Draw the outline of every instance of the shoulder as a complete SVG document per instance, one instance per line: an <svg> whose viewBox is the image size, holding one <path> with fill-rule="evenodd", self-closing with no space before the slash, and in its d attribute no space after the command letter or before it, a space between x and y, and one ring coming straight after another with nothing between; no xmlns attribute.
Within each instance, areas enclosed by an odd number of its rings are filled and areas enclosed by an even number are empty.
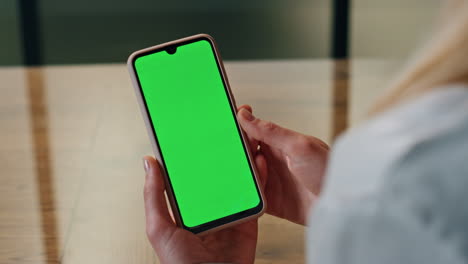
<svg viewBox="0 0 468 264"><path fill-rule="evenodd" d="M456 150L458 157L468 157L468 148L463 147L463 143L468 142L468 87L455 86L435 90L410 103L399 106L374 118L351 130L338 139L332 151L324 190L334 193L343 191L351 194L360 195L371 192L379 192L383 187L390 170L397 170L401 166L411 163L415 169L448 162L440 157L442 155L448 155ZM412 163L412 159L417 159L420 164ZM426 166L418 166L422 163L427 163ZM449 169L446 165L441 168Z"/></svg>
<svg viewBox="0 0 468 264"><path fill-rule="evenodd" d="M426 263L457 263L468 258L468 231L464 226L468 219L468 210L459 204L468 198L465 188L468 184L468 89L463 87L452 87L432 92L409 104L400 106L369 121L340 138L333 150L322 196L313 212L308 238L309 260L320 261L324 263L395 263L399 262Z"/></svg>

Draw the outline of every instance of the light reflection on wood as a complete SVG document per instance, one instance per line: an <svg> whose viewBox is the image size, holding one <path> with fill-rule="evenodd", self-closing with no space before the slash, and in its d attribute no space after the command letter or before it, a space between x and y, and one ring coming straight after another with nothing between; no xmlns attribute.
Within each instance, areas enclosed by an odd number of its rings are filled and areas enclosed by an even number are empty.
<svg viewBox="0 0 468 264"><path fill-rule="evenodd" d="M25 69L25 74L30 118L32 142L32 150L34 154L37 192L41 221L42 239L47 263L60 263L58 249L58 236L56 215L55 200L50 155L49 151L50 147L47 106L43 76L43 69L39 67L29 67Z"/></svg>

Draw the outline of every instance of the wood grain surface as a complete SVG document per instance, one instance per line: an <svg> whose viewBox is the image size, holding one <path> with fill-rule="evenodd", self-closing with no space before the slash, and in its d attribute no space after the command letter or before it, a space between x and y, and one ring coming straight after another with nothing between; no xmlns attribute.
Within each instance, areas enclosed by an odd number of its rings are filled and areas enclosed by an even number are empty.
<svg viewBox="0 0 468 264"><path fill-rule="evenodd" d="M78 66L52 66L32 68L14 67L0 68L0 263L113 263L159 263L145 237L142 188L144 179L141 157L152 152L125 65L82 65ZM225 63L237 105L251 104L257 116L323 139L328 143L348 125L348 121L357 122L379 87L375 87L377 81L387 79L389 64L371 61L355 62L335 62L328 60L300 60L296 61L262 61ZM304 263L304 227L266 215L261 218L256 263ZM350 74L351 64L353 69L357 68L357 76ZM366 77L367 72L374 74L370 79ZM375 65L383 71L378 72Z"/></svg>

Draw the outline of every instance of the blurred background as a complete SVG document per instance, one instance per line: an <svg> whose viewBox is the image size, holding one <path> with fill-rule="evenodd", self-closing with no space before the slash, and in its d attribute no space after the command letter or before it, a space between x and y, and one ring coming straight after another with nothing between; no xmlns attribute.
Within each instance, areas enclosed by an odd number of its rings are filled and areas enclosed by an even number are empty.
<svg viewBox="0 0 468 264"><path fill-rule="evenodd" d="M159 263L145 236L142 194L143 176L141 157L152 152L125 64L128 55L136 50L198 33L209 33L217 41L237 103L252 105L256 115L295 130L321 138L330 145L341 132L365 118L367 108L415 49L429 37L437 17L440 0L243 0L232 1L206 0L86 0L74 1L52 0L0 0L0 263L97 263ZM260 219L259 237L256 264L285 263L304 263L304 227L265 214Z"/></svg>
<svg viewBox="0 0 468 264"><path fill-rule="evenodd" d="M206 0L197 1L179 0L166 1L146 0L91 0L71 1L49 0L1 0L0 5L0 65L21 65L24 60L23 42L24 34L37 34L37 47L41 54L40 64L122 63L132 51L145 47L201 32L213 35L217 41L225 60L253 60L327 58L331 56L333 21L333 0L327 0L248 0L228 1ZM349 34L350 38L350 56L355 57L373 57L399 58L407 56L410 51L422 41L430 29L440 1L432 0L396 0L392 1L378 0L354 0L350 6ZM27 28L34 28L34 32L22 32L22 23L33 23Z"/></svg>

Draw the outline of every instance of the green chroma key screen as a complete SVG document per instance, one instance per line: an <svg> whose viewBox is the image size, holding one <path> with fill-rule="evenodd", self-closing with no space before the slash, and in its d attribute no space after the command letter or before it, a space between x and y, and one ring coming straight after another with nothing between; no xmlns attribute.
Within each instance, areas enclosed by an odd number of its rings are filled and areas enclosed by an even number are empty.
<svg viewBox="0 0 468 264"><path fill-rule="evenodd" d="M135 62L135 68L157 138L161 152L176 199L184 225L190 228L253 208L259 205L260 201L259 195L229 101L211 44L205 39L179 46L173 55L164 50L138 57Z"/></svg>

